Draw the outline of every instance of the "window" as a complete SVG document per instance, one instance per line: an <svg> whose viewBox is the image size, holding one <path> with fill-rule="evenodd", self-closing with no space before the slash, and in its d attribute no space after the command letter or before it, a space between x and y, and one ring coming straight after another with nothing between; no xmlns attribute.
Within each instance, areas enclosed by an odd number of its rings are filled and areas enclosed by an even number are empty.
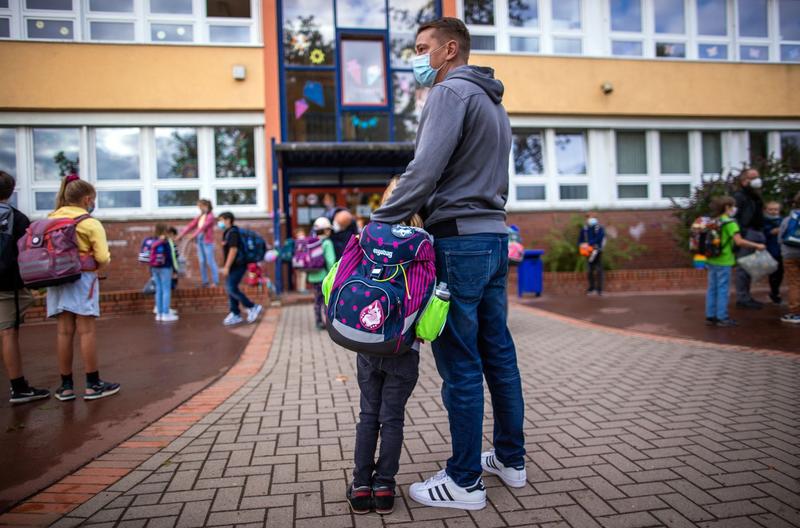
<svg viewBox="0 0 800 528"><path fill-rule="evenodd" d="M509 0L508 4L509 18L509 25L516 27L539 27L539 21L538 0L532 0L526 1L524 0Z"/></svg>
<svg viewBox="0 0 800 528"><path fill-rule="evenodd" d="M60 178L70 173L73 168L77 170L79 162L80 136L80 130L76 128L33 128L34 180L59 183Z"/></svg>
<svg viewBox="0 0 800 528"><path fill-rule="evenodd" d="M645 175L648 173L647 166L647 161L646 140L644 132L616 132L616 148L617 174L634 175Z"/></svg>
<svg viewBox="0 0 800 528"><path fill-rule="evenodd" d="M288 64L322 66L334 64L335 56L335 35L333 9L333 0L308 0L301 2L283 2L283 35L284 61Z"/></svg>
<svg viewBox="0 0 800 528"><path fill-rule="evenodd" d="M384 58L384 43L382 39L359 39L341 38L341 66L342 98L341 105L346 106L378 106L385 107L388 103L388 99L386 87L386 70Z"/></svg>
<svg viewBox="0 0 800 528"><path fill-rule="evenodd" d="M555 148L557 171L559 175L581 175L586 174L586 152L585 135L581 132L561 132L556 134L555 139Z"/></svg>
<svg viewBox="0 0 800 528"><path fill-rule="evenodd" d="M231 18L251 18L251 6L249 0L206 0L206 13L208 17Z"/></svg>
<svg viewBox="0 0 800 528"><path fill-rule="evenodd" d="M9 128L0 128L0 170L4 171L13 176L16 177L17 173L16 160L16 133L15 129Z"/></svg>
<svg viewBox="0 0 800 528"><path fill-rule="evenodd" d="M495 21L494 2L490 0L464 0L464 18L465 24L484 25L494 25ZM523 2L511 2L519 5Z"/></svg>
<svg viewBox="0 0 800 528"><path fill-rule="evenodd" d="M768 136L767 132L762 132L752 131L748 133L749 145L749 155L751 164L756 164L768 158L769 151L768 146Z"/></svg>
<svg viewBox="0 0 800 528"><path fill-rule="evenodd" d="M139 180L139 155L140 149L138 128L96 128L95 132L96 178L100 180Z"/></svg>
<svg viewBox="0 0 800 528"><path fill-rule="evenodd" d="M286 71L286 97L288 128L289 141L336 141L337 137L336 113L335 104L334 71Z"/></svg>
<svg viewBox="0 0 800 528"><path fill-rule="evenodd" d="M581 0L552 0L552 25L555 30L577 30L581 29Z"/></svg>
<svg viewBox="0 0 800 528"><path fill-rule="evenodd" d="M796 0L780 0L779 7L779 24L780 38L782 42L780 49L780 60L784 62L800 62L800 1Z"/></svg>
<svg viewBox="0 0 800 528"><path fill-rule="evenodd" d="M93 22L90 22L90 39L96 41L133 41L135 38L135 26L131 23L109 22Z"/></svg>
<svg viewBox="0 0 800 528"><path fill-rule="evenodd" d="M703 173L718 175L722 173L722 159L721 136L720 132L702 132L702 139Z"/></svg>
<svg viewBox="0 0 800 528"><path fill-rule="evenodd" d="M662 184L661 189L662 199L668 199L689 198L691 195L691 184Z"/></svg>
<svg viewBox="0 0 800 528"><path fill-rule="evenodd" d="M137 190L108 190L98 189L97 204L100 209L111 209L140 208L142 204L141 199L141 191Z"/></svg>
<svg viewBox="0 0 800 528"><path fill-rule="evenodd" d="M134 12L134 0L89 0L89 10L96 12L130 13Z"/></svg>
<svg viewBox="0 0 800 528"><path fill-rule="evenodd" d="M192 14L192 0L149 0L149 10L151 13L162 14Z"/></svg>
<svg viewBox="0 0 800 528"><path fill-rule="evenodd" d="M738 12L739 37L768 37L768 31L767 0L740 0L737 2Z"/></svg>
<svg viewBox="0 0 800 528"><path fill-rule="evenodd" d="M197 138L195 128L155 128L157 167L157 179L198 179L197 165Z"/></svg>
<svg viewBox="0 0 800 528"><path fill-rule="evenodd" d="M416 31L420 24L436 18L436 11L433 0L405 0L399 1L391 0L389 4L389 31L391 62L392 66L398 68L411 68L411 60L416 54L415 49Z"/></svg>
<svg viewBox="0 0 800 528"><path fill-rule="evenodd" d="M542 201L546 200L546 189L544 185L520 185L516 187L517 197L518 200L525 200Z"/></svg>
<svg viewBox="0 0 800 528"><path fill-rule="evenodd" d="M649 194L647 184L621 184L617 186L617 197L622 200L629 199L647 199Z"/></svg>
<svg viewBox="0 0 800 528"><path fill-rule="evenodd" d="M337 27L368 29L386 29L386 6L384 0L337 0L336 13Z"/></svg>
<svg viewBox="0 0 800 528"><path fill-rule="evenodd" d="M661 174L689 174L689 155L688 134L684 132L660 132Z"/></svg>
<svg viewBox="0 0 800 528"><path fill-rule="evenodd" d="M781 158L788 163L789 166L792 173L800 173L800 131L793 131L789 132L783 132L780 134L781 152Z"/></svg>
<svg viewBox="0 0 800 528"><path fill-rule="evenodd" d="M524 130L516 130L512 137L512 156L514 164L514 173L517 175L539 175L544 173L543 146L543 136L541 132L533 130Z"/></svg>
<svg viewBox="0 0 800 528"><path fill-rule="evenodd" d="M394 96L393 100L395 117L394 118L394 135L395 141L413 141L416 135L420 115L429 90L418 86L412 72L402 71L393 73Z"/></svg>
<svg viewBox="0 0 800 528"><path fill-rule="evenodd" d="M588 186L584 185L560 185L559 190L560 200L588 200Z"/></svg>
<svg viewBox="0 0 800 528"><path fill-rule="evenodd" d="M654 0L655 32L661 34L685 34L685 29L684 0Z"/></svg>
<svg viewBox="0 0 800 528"><path fill-rule="evenodd" d="M216 178L256 178L255 160L254 127L222 127L214 129L215 157Z"/></svg>
<svg viewBox="0 0 800 528"><path fill-rule="evenodd" d="M642 11L641 0L610 0L611 14L611 30L615 32L632 32L637 33L642 31Z"/></svg>
<svg viewBox="0 0 800 528"><path fill-rule="evenodd" d="M388 114L387 112L344 112L342 115L342 128L344 141L389 141L389 134L390 132Z"/></svg>
<svg viewBox="0 0 800 528"><path fill-rule="evenodd" d="M696 0L697 4L697 34L705 36L725 36L728 34L727 27L727 11L726 0Z"/></svg>

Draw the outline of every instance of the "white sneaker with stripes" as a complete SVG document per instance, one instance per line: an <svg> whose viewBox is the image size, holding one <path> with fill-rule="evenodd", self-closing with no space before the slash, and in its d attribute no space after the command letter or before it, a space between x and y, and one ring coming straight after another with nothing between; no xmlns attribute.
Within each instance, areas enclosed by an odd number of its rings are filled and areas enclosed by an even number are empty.
<svg viewBox="0 0 800 528"><path fill-rule="evenodd" d="M483 452L481 456L481 464L484 471L497 475L508 486L516 488L521 488L525 486L527 482L527 476L524 467L520 470L511 467L507 467L500 462L495 455L494 448L491 451Z"/></svg>
<svg viewBox="0 0 800 528"><path fill-rule="evenodd" d="M447 475L445 470L442 470L435 475L423 482L417 482L412 484L409 489L409 493L412 499L421 504L434 507L443 507L470 510L480 510L486 506L486 493L483 481L479 478L475 484L467 488L460 487Z"/></svg>

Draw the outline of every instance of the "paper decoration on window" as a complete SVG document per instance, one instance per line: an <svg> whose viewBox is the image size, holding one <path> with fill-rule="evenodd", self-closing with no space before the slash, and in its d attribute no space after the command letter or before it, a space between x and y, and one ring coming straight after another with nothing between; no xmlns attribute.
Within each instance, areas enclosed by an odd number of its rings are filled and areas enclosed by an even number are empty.
<svg viewBox="0 0 800 528"><path fill-rule="evenodd" d="M325 100L323 88L321 82L311 81L307 81L304 86L303 95L306 99L318 106L323 107L325 106Z"/></svg>
<svg viewBox="0 0 800 528"><path fill-rule="evenodd" d="M362 84L361 75L361 66L357 59L352 59L347 62L346 68L354 83L359 86Z"/></svg>
<svg viewBox="0 0 800 528"><path fill-rule="evenodd" d="M325 53L321 49L315 48L317 49L312 50L309 57L311 62L318 65L324 63L325 59Z"/></svg>
<svg viewBox="0 0 800 528"><path fill-rule="evenodd" d="M181 27L178 27L176 31L176 33L180 36L181 36L185 35L186 31L185 28Z"/></svg>
<svg viewBox="0 0 800 528"><path fill-rule="evenodd" d="M162 30L159 30L156 35L159 40L164 40L166 37L166 32Z"/></svg>
<svg viewBox="0 0 800 528"><path fill-rule="evenodd" d="M65 26L62 26L59 31L61 35L63 35L65 36L69 34L69 28Z"/></svg>
<svg viewBox="0 0 800 528"><path fill-rule="evenodd" d="M750 47L748 50L748 54L750 58L757 59L761 57L762 52L761 48L754 47Z"/></svg>
<svg viewBox="0 0 800 528"><path fill-rule="evenodd" d="M42 29L45 27L45 23L42 21L36 21L35 25L37 29Z"/></svg>
<svg viewBox="0 0 800 528"><path fill-rule="evenodd" d="M375 128L378 123L378 117L370 117L372 118L362 120L358 116L354 116L350 119L354 127L364 129Z"/></svg>
<svg viewBox="0 0 800 528"><path fill-rule="evenodd" d="M382 68L377 65L372 65L367 68L367 84L370 85L374 84L378 80L382 77Z"/></svg>
<svg viewBox="0 0 800 528"><path fill-rule="evenodd" d="M710 46L706 49L706 53L708 57L714 57L718 56L719 52L719 48L716 46Z"/></svg>
<svg viewBox="0 0 800 528"><path fill-rule="evenodd" d="M300 119L309 108L308 103L302 98L295 101L294 106L295 119Z"/></svg>
<svg viewBox="0 0 800 528"><path fill-rule="evenodd" d="M301 33L299 33L292 36L291 40L291 44L295 52L302 54L309 46L310 44L307 36Z"/></svg>

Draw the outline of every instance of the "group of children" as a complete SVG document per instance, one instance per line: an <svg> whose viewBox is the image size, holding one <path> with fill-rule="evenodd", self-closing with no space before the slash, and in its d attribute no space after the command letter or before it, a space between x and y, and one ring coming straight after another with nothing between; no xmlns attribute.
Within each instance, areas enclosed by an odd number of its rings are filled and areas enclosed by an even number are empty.
<svg viewBox="0 0 800 528"><path fill-rule="evenodd" d="M708 272L708 284L705 309L707 325L721 327L737 326L737 322L729 317L728 309L729 291L732 267L736 264L736 250L748 249L758 251L767 250L780 264L780 268L770 276L770 299L778 305L782 302L780 291L781 283L784 278L788 289L788 312L780 318L782 322L800 324L800 248L786 243L784 236L789 228L793 217L800 217L800 192L794 198L792 204L793 211L785 218L780 217L780 204L776 202L765 203L764 215L765 221L764 233L766 244L751 241L744 238L735 219L737 211L735 199L728 196L715 197L711 202L711 214L720 224L720 248L719 255L707 258L706 265Z"/></svg>
<svg viewBox="0 0 800 528"><path fill-rule="evenodd" d="M95 207L96 191L91 184L79 178L77 174L71 174L63 178L56 199L56 209L47 216L51 219L72 219L76 222L75 235L81 262L80 277L74 282L48 287L46 302L47 316L57 319L57 338L56 347L61 383L54 393L59 401L71 401L77 398L73 376L74 341L77 334L80 353L83 360L86 380L83 395L84 400L94 400L117 394L121 385L100 379L97 354L95 319L100 316L98 271L109 264L111 257L104 229L100 221L90 216ZM26 216L8 203L13 193L16 182L12 176L0 170L0 208L10 213L10 233L4 233L4 271L0 288L0 328L3 340L3 359L11 384L10 403L24 403L49 397L51 391L32 387L23 376L19 344L19 330L26 311L33 302L33 295L24 285L17 262L17 242L24 237L30 222Z"/></svg>

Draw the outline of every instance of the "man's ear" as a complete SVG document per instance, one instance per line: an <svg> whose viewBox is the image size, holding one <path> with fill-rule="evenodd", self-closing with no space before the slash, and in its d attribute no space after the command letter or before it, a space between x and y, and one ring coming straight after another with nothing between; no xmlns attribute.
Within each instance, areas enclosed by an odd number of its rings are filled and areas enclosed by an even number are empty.
<svg viewBox="0 0 800 528"><path fill-rule="evenodd" d="M447 45L447 51L446 60L449 61L455 59L459 54L459 46L457 41L451 40Z"/></svg>

